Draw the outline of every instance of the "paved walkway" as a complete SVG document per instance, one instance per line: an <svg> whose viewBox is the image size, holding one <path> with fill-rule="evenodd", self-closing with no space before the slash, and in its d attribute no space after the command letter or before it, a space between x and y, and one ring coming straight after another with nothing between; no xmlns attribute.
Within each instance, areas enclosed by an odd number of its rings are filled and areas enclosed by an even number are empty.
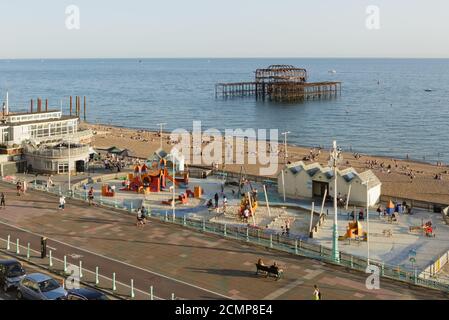
<svg viewBox="0 0 449 320"><path fill-rule="evenodd" d="M49 238L48 244L55 257L60 259L67 254L69 263L77 264L80 258L86 270L94 270L97 265L101 273L110 276L116 271L118 282L129 283L132 277L136 289L147 292L152 284L158 297L169 299L172 292L177 297L183 299L311 299L314 284L318 285L327 299L447 299L443 293L387 280L381 280L381 290L371 291L365 288L366 275L361 273L307 259L273 251L239 242L197 232L177 226L153 220L142 229L136 228L134 216L101 208L89 207L83 203L68 201L66 211L57 210L57 197L37 192L30 192L24 196L16 196L14 186L1 183L0 190L6 194L7 208L0 210L0 238L5 239L10 235L12 240L19 238L22 244L30 242L32 249L39 250L39 236L44 235ZM266 263L278 262L286 271L284 279L279 281L255 275L254 263L261 257Z"/></svg>

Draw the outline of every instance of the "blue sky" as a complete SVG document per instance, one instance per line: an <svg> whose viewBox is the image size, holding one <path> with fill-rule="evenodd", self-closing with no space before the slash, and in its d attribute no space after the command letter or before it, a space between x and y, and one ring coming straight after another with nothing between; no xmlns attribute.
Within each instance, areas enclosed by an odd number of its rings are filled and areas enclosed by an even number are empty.
<svg viewBox="0 0 449 320"><path fill-rule="evenodd" d="M449 0L316 0L312 1L294 0L170 0L164 1L142 0L90 0L38 0L1 0L0 5L0 58L86 58L155 57L410 57L449 58ZM80 30L67 30L65 8L72 3L80 8ZM380 10L380 30L368 30L365 25L367 15L365 11L368 5L377 5Z"/></svg>

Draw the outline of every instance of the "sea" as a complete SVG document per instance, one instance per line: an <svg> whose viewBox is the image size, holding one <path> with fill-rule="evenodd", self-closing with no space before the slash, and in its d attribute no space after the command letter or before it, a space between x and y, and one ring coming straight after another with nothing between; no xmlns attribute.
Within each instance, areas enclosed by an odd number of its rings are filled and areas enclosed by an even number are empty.
<svg viewBox="0 0 449 320"><path fill-rule="evenodd" d="M69 96L87 96L87 122L99 123L150 130L159 130L158 123L167 123L163 130L168 131L181 128L192 131L193 120L200 120L204 129L215 128L223 132L227 129L277 129L281 132L290 131L287 143L303 146L319 146L329 149L334 139L343 150L397 158L409 158L419 161L432 162L441 161L449 163L449 59L351 59L347 58L331 59L298 58L218 59L209 58L187 59L135 59L26 60L0 60L0 101L4 101L5 95L8 89L10 110L16 112L29 111L31 99L48 99L51 109L62 109L65 114L69 114ZM286 64L307 69L310 82L321 81L342 81L342 94L333 100L312 100L294 103L282 103L257 100L253 97L223 99L215 97L215 83L253 81L255 69L267 67L274 64Z"/></svg>

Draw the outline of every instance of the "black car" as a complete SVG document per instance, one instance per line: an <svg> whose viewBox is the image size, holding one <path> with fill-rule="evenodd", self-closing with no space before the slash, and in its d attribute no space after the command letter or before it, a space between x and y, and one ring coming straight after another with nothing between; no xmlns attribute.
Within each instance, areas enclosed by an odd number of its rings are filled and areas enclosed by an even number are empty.
<svg viewBox="0 0 449 320"><path fill-rule="evenodd" d="M107 296L103 293L93 289L87 288L81 288L79 289L72 289L68 290L67 300L109 300Z"/></svg>
<svg viewBox="0 0 449 320"><path fill-rule="evenodd" d="M25 277L26 273L22 266L20 262L16 260L0 260L0 284L4 292L8 291L11 288L16 288L22 279Z"/></svg>

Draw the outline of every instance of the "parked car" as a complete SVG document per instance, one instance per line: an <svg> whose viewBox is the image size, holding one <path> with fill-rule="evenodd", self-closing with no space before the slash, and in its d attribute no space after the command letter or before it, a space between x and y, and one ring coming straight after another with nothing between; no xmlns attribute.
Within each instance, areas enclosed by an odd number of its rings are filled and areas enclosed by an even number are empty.
<svg viewBox="0 0 449 320"><path fill-rule="evenodd" d="M20 282L17 289L17 299L40 300L61 300L66 299L67 295L67 291L61 286L61 284L51 277L47 275L39 273L34 273L24 277Z"/></svg>
<svg viewBox="0 0 449 320"><path fill-rule="evenodd" d="M79 289L74 289L68 290L67 300L109 300L109 298L103 293L99 291L89 288L81 288Z"/></svg>
<svg viewBox="0 0 449 320"><path fill-rule="evenodd" d="M17 287L22 279L25 277L26 273L22 266L22 265L19 261L10 259L12 260L0 260L0 284L4 292L7 292L9 289Z"/></svg>

